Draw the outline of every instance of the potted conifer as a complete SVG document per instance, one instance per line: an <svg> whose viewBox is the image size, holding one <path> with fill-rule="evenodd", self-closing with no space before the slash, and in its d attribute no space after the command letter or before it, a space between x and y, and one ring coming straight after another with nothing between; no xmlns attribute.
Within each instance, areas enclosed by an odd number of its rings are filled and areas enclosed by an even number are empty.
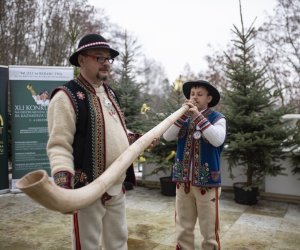
<svg viewBox="0 0 300 250"><path fill-rule="evenodd" d="M259 193L259 189L264 180L265 175L274 175L282 174L283 168L280 164L280 159L287 157L284 148L288 146L289 142L288 138L291 131L285 127L283 122L280 118L285 114L289 112L286 107L278 107L274 93L276 93L265 76L265 69L258 67L254 57L254 48L253 39L256 32L252 24L249 29L245 30L243 23L242 13L240 10L241 22L241 31L235 25L233 31L235 35L234 44L234 53L229 55L225 53L227 61L226 66L226 74L229 84L229 88L223 91L223 95L224 113L226 117L228 126L227 133L227 146L224 151L224 155L227 159L231 173L234 167L240 168L241 172L245 174L245 182L234 183L235 201L242 204L253 204L257 203L257 197Z"/></svg>
<svg viewBox="0 0 300 250"><path fill-rule="evenodd" d="M143 153L149 157L148 163L154 163L156 166L150 174L151 175L163 173L164 175L159 178L161 191L162 194L168 196L175 196L176 194L176 183L172 181L172 167L174 163L175 154L176 144L168 142L165 142L162 138L160 144L161 145L156 146L152 151Z"/></svg>
<svg viewBox="0 0 300 250"><path fill-rule="evenodd" d="M161 172L166 175L159 178L160 181L161 191L162 194L168 196L176 196L176 183L172 181L172 168L174 163L176 152L177 145L177 141L172 141L168 142L161 138L161 143L150 151L146 151L145 153L148 163L154 163L157 167L149 174L152 175L157 174ZM185 99L182 93L182 87L183 81L180 75L179 78L167 89L166 94L166 98L163 106L163 110L164 116L167 116L181 107Z"/></svg>

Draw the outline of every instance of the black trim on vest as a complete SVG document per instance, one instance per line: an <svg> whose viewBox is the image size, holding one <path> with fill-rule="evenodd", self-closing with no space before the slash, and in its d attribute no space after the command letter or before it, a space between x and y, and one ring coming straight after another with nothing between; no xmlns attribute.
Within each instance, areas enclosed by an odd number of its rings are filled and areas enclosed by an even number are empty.
<svg viewBox="0 0 300 250"><path fill-rule="evenodd" d="M90 99L88 96L93 94L91 93L76 81L72 80L67 83L60 87L59 87L53 92L51 97L53 97L57 91L62 90L66 93L70 100L74 108L76 116L76 130L72 147L73 147L74 166L75 170L74 183L74 188L78 188L87 185L99 176L95 176L95 163L94 159L95 149L93 144L94 138L93 129L94 119L94 110L91 109ZM105 158L104 160L102 167L105 166ZM101 173L105 170L104 167Z"/></svg>
<svg viewBox="0 0 300 250"><path fill-rule="evenodd" d="M76 79L77 80L72 80L54 90L51 95L51 100L57 92L61 90L65 92L69 98L73 106L76 116L76 131L74 136L73 149L74 165L75 169L74 184L74 188L79 188L88 184L102 174L105 170L106 163L105 156L105 150L103 141L105 140L104 134L105 132L103 116L100 102L95 92L90 90L90 86L86 86ZM135 173L134 175L133 164L127 169L125 181L136 184ZM105 89L108 91L110 96L114 98L116 105L119 105L118 99L115 93L108 85L104 85ZM124 115L122 113L120 118L123 124L126 131Z"/></svg>

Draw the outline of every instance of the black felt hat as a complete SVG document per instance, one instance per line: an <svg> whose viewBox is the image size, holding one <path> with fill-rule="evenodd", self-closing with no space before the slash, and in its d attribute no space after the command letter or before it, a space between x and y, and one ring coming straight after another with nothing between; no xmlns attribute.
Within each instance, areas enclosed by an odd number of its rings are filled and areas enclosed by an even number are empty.
<svg viewBox="0 0 300 250"><path fill-rule="evenodd" d="M109 43L106 40L106 39L101 36L97 34L88 34L81 39L78 45L78 47L76 51L70 56L69 60L71 64L78 67L80 66L78 62L78 56L81 52L86 50L98 48L107 49L110 51L111 57L112 58L114 58L119 55L119 52L118 51L111 48L110 47Z"/></svg>
<svg viewBox="0 0 300 250"><path fill-rule="evenodd" d="M216 106L218 103L220 99L220 94L218 90L212 85L208 82L203 80L199 80L197 81L189 81L184 83L182 88L184 94L187 99L190 99L190 94L192 86L193 87L199 87L201 86L206 88L211 96L212 96L212 100L211 101L208 105L210 107Z"/></svg>

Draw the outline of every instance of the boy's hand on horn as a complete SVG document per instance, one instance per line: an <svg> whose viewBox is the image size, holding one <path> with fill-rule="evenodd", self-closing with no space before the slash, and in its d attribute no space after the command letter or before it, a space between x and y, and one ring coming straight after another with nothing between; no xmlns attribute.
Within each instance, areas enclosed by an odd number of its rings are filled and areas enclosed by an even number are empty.
<svg viewBox="0 0 300 250"><path fill-rule="evenodd" d="M187 112L188 115L192 117L194 117L198 115L199 115L200 112L199 111L193 100L186 100L184 104L184 105L188 105L189 106L189 110Z"/></svg>

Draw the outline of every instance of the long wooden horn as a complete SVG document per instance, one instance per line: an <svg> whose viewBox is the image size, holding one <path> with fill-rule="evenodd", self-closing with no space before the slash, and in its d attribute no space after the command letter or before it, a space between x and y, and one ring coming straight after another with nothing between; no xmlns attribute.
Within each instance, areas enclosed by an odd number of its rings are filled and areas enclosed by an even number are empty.
<svg viewBox="0 0 300 250"><path fill-rule="evenodd" d="M145 134L130 146L106 169L102 175L89 184L81 188L75 189L65 189L58 186L51 180L45 170L39 170L28 173L16 183L16 187L22 191L35 201L45 207L49 209L63 213L70 213L85 207L93 203L107 191L122 175L137 157L150 145L154 138L158 138L178 119L188 110L188 106L183 106Z"/></svg>

